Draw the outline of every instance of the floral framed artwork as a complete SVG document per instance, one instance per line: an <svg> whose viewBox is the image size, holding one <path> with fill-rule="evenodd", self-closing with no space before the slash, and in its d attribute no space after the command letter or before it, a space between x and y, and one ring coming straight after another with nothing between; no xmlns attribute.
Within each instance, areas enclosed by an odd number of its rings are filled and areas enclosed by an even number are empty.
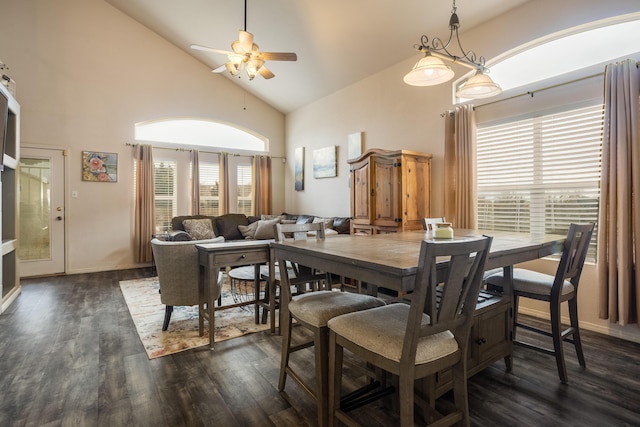
<svg viewBox="0 0 640 427"><path fill-rule="evenodd" d="M82 181L105 182L117 182L117 153L109 153L86 151L82 151Z"/></svg>
<svg viewBox="0 0 640 427"><path fill-rule="evenodd" d="M304 191L304 147L299 147L295 149L294 156L294 163L295 185L295 191Z"/></svg>
<svg viewBox="0 0 640 427"><path fill-rule="evenodd" d="M313 168L314 178L324 178L337 176L336 157L336 146L331 146L319 149L313 151Z"/></svg>

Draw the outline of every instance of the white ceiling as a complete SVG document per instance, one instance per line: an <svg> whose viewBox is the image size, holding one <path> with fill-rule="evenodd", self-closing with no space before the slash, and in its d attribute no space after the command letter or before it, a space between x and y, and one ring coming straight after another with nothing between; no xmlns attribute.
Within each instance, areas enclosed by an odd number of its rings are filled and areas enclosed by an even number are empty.
<svg viewBox="0 0 640 427"><path fill-rule="evenodd" d="M247 31L254 34L256 43L262 51L297 53L298 62L282 62L268 61L267 66L277 76L267 81L258 76L250 82L244 72L240 78L222 74L284 113L288 113L397 63L413 57L417 60L421 57L413 48L423 33L429 37L448 38L448 22L452 8L451 0L405 0L394 2L386 0L247 0ZM195 44L229 50L231 42L238 38L238 31L244 27L244 0L104 0L213 69L227 62L225 55L192 50L188 46ZM464 40L465 31L529 0L457 0L456 5L461 25L460 31L464 49L473 49L473 40Z"/></svg>

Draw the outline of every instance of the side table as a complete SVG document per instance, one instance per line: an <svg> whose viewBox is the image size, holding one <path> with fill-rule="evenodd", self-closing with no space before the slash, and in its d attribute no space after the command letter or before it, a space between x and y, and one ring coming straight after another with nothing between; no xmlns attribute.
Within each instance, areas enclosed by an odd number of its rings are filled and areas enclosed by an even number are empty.
<svg viewBox="0 0 640 427"><path fill-rule="evenodd" d="M199 333L201 337L204 333L204 320L209 321L209 345L213 350L215 325L215 301L211 297L213 293L204 291L216 285L219 271L223 268L228 267L254 265L254 281L255 285L254 292L254 300L243 304L255 303L255 322L260 323L259 308L261 304L260 295L260 264L267 264L269 269L269 277L274 277L274 266L271 251L271 244L274 240L257 240L255 241L234 241L219 243L197 244L198 256L201 271L199 285ZM272 332L274 331L275 295L271 291L269 299L269 306L272 322ZM269 283L270 288L273 288L273 283ZM205 295L209 296L208 301ZM226 307L217 307L221 309Z"/></svg>

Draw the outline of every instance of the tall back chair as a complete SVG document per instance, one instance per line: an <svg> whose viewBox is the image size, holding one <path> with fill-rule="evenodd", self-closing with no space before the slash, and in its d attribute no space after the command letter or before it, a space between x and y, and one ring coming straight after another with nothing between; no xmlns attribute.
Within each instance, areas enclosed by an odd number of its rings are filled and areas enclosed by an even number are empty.
<svg viewBox="0 0 640 427"><path fill-rule="evenodd" d="M224 237L218 237L213 239L189 241L161 241L157 239L152 239L151 244L159 281L161 302L166 305L164 322L161 330L167 330L174 306L190 306L199 304L199 287L200 269L197 251L195 245L199 243L215 243L224 241ZM222 273L218 278L218 287L212 291L216 293L215 300L220 294L220 289L222 285Z"/></svg>
<svg viewBox="0 0 640 427"><path fill-rule="evenodd" d="M580 339L578 316L577 297L579 281L594 228L594 224L571 224L564 244L561 258L555 276L549 275L526 269L517 268L513 270L514 314L514 344L519 345L555 356L558 372L561 382L566 384L568 380L563 350L563 341L571 342L574 346L580 366L586 367ZM550 307L551 331L520 323L517 318L519 297L524 297L548 302ZM553 350L515 339L517 326L553 338ZM561 303L567 301L570 318L570 326L562 331L561 316ZM488 276L486 280L488 285L504 286L503 272Z"/></svg>
<svg viewBox="0 0 640 427"><path fill-rule="evenodd" d="M444 217L435 217L431 218L423 218L422 222L423 226L423 230L428 231L433 231L435 223L436 224L442 223L446 222Z"/></svg>
<svg viewBox="0 0 640 427"><path fill-rule="evenodd" d="M469 425L466 369L468 341L478 295L481 287L484 267L492 240L491 236L478 239L463 241L435 242L426 240L422 242L417 273L410 305L399 303L335 317L328 322L330 333L330 414L350 426L355 421L347 415L347 406L356 407L372 400L375 396L363 395L356 401L348 398L341 401L343 350L348 350L368 363L398 376L399 390L400 420L402 426L414 426L414 383L418 379L432 376L443 369L452 368L454 394L456 410L446 415L437 414L433 400L431 406L423 405L428 414L425 418L437 417L439 425L449 425L461 421ZM437 257L450 257L447 268L437 266Z"/></svg>
<svg viewBox="0 0 640 427"><path fill-rule="evenodd" d="M321 275L317 272L309 271L305 273L300 265L295 278L290 277L285 259L278 259L281 282L280 288L282 343L281 365L278 388L283 392L288 375L294 380L316 401L318 422L318 426L326 426L328 422L328 334L327 321L335 316L351 312L367 309L384 305L383 301L373 296L332 290L330 274ZM309 224L276 224L276 235L279 241L285 241L289 235L295 240L306 239L310 232L316 234L316 241L321 242L324 238L324 223ZM289 364L290 354L314 346L315 378L315 386L308 384L299 373ZM313 340L292 345L292 319L296 319L297 323L313 332ZM307 282L325 277L324 285L306 287ZM298 289L299 294L293 297L291 289L293 285L305 287Z"/></svg>

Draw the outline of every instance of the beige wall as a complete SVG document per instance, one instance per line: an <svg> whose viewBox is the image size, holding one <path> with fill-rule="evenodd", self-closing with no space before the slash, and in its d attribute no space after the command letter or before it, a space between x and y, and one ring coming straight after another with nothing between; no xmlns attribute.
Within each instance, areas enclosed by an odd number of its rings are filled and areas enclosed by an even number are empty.
<svg viewBox="0 0 640 427"><path fill-rule="evenodd" d="M4 2L0 14L0 57L10 68L8 73L17 83L17 97L22 109L22 143L37 146L52 146L68 149L67 192L78 191L79 198L67 198L67 273L74 273L136 267L133 261L133 192L132 149L124 144L134 142L134 123L175 116L209 118L236 124L269 138L272 156L282 156L284 144L284 115L258 99L246 93L223 76L211 73L210 69L101 0L21 0ZM81 182L80 156L83 150L118 153L118 182L113 184ZM283 188L283 164L274 160L274 188ZM280 192L276 190L275 211L282 210L284 199Z"/></svg>
<svg viewBox="0 0 640 427"><path fill-rule="evenodd" d="M287 194L285 202L286 210L293 212L309 212L321 215L349 215L348 165L346 161L347 135L353 132L364 131L364 148L407 149L433 153L432 216L441 216L443 207L443 120L440 113L452 108L451 86L447 84L428 88L412 88L401 82L404 75L420 57L416 55L403 63L396 65L316 102L286 115L287 158L292 159L296 147L304 146L306 150L305 167L305 191L293 192L293 162L288 162L285 180ZM487 23L472 29L465 29L461 36L464 45L490 58L545 35L598 20L640 11L640 3L636 0L533 0ZM640 331L637 325L622 327L609 324L607 320L598 319L597 302L596 265L587 265L582 278L579 299L581 324L586 328L640 342ZM338 145L338 174L336 178L314 179L312 175L312 150L330 145ZM537 269L553 272L557 266L556 262L541 260L529 265ZM543 306L525 304L523 310L546 317ZM458 75L467 71L460 69Z"/></svg>

